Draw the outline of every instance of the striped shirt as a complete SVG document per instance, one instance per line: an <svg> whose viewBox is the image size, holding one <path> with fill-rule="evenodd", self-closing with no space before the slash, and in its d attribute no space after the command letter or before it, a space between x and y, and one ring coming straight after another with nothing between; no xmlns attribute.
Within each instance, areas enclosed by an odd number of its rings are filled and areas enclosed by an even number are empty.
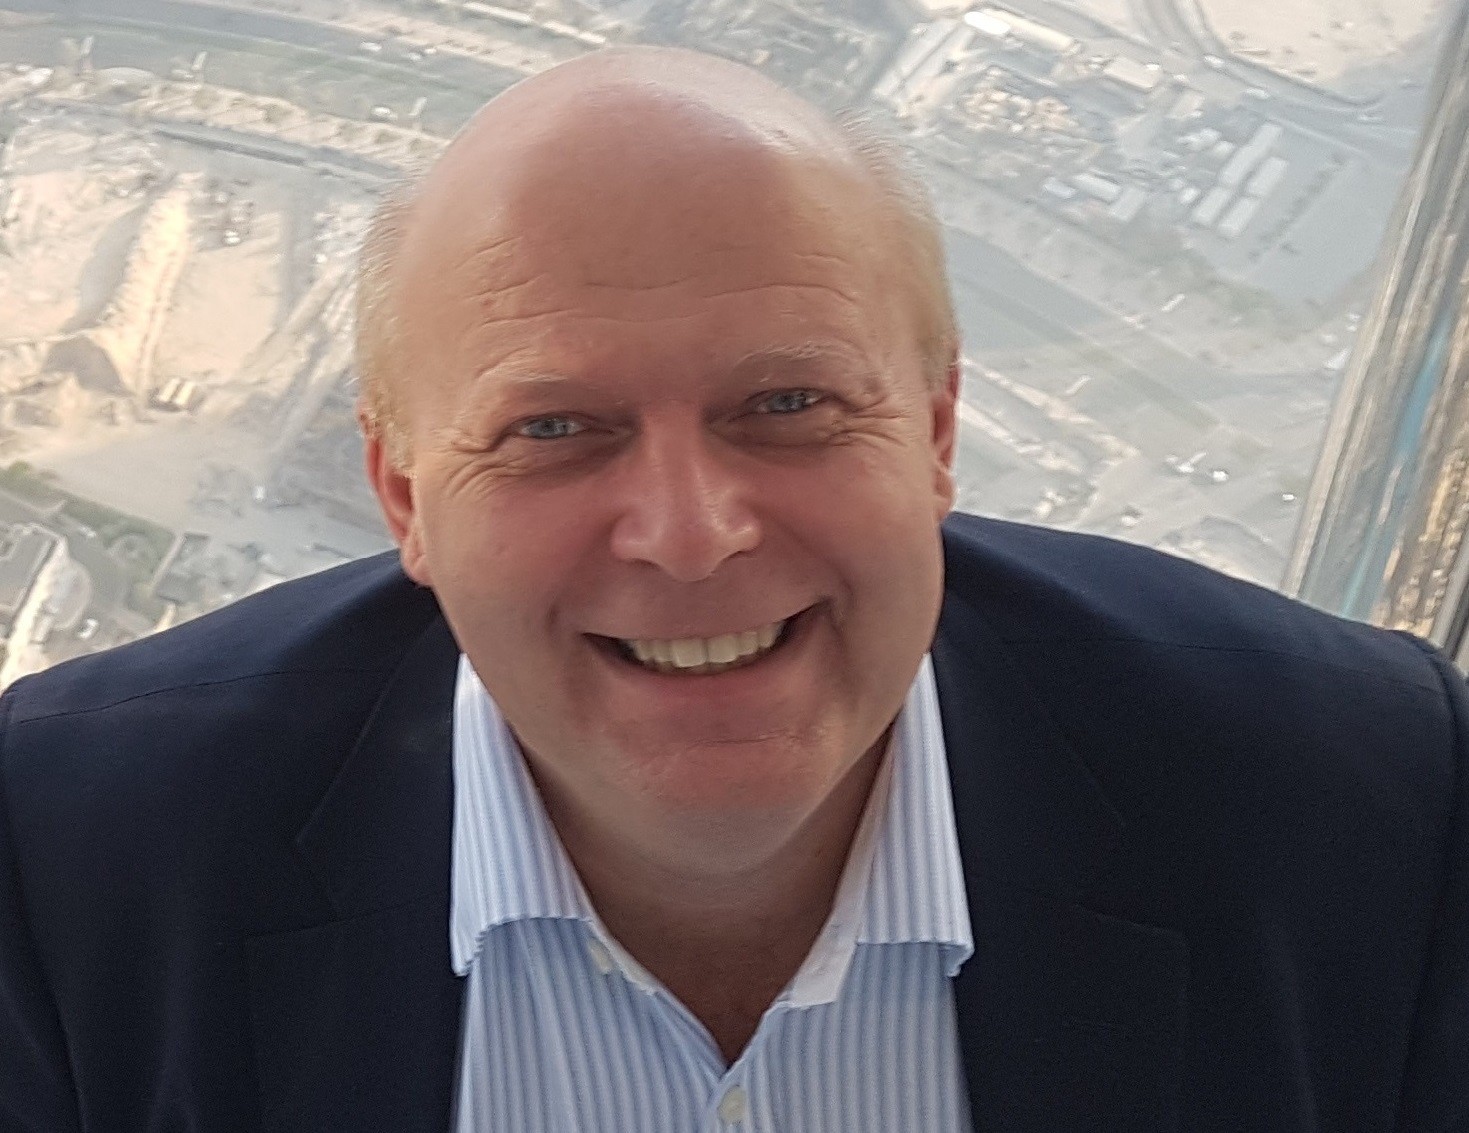
<svg viewBox="0 0 1469 1133"><path fill-rule="evenodd" d="M971 1129L955 1026L951 980L973 950L933 674L926 656L907 698L853 843L827 924L799 971L765 1014L739 1060L728 1066L707 1029L610 936L598 917L551 825L515 740L466 658L460 658L454 713L454 825L450 936L452 963L467 981L454 1133L671 1133L700 1130L722 1133L890 1133L896 1129L948 1133Z"/></svg>

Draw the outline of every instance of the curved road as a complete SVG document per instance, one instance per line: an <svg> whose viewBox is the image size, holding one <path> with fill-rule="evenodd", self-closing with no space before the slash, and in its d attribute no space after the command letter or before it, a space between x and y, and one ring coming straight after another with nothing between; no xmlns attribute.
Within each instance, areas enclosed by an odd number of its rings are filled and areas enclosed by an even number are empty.
<svg viewBox="0 0 1469 1133"><path fill-rule="evenodd" d="M362 33L297 16L175 0L126 0L125 10L116 0L0 0L0 8L103 28L134 29L156 33L175 54L188 55L201 48L246 50L268 43L279 53L316 58L316 62L345 62L355 74L373 76L389 87L409 87L429 97L428 117L439 116L433 124L449 133L492 95L524 77L522 73L477 58L446 51L418 60L408 60L406 53L388 46L375 56L361 52ZM229 77L245 90L249 73ZM280 94L278 89L251 92ZM266 76L256 76L267 87Z"/></svg>
<svg viewBox="0 0 1469 1133"><path fill-rule="evenodd" d="M1207 55L1221 61L1222 68L1243 82L1267 92L1275 100L1293 107L1327 114L1354 123L1357 113L1382 101L1380 96L1356 99L1321 89L1235 55L1230 47L1215 35L1197 0L1130 0L1131 11L1147 37L1160 47L1176 44L1200 63Z"/></svg>

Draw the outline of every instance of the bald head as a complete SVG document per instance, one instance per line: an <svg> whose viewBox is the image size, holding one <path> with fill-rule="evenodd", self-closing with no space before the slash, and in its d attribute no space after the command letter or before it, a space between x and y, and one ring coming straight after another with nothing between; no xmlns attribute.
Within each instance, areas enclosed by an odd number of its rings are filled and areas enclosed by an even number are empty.
<svg viewBox="0 0 1469 1133"><path fill-rule="evenodd" d="M456 312L436 303L415 309L403 299L441 288L476 308L488 335L515 295L541 276L568 276L639 292L656 311L659 289L678 283L672 248L739 258L751 234L793 246L844 247L881 261L880 270L911 314L910 327L932 378L940 380L957 342L937 231L922 188L906 174L898 150L854 123L833 121L751 69L720 59L678 49L634 48L593 53L519 83L483 107L422 181L406 186L383 203L364 246L358 305L358 361L364 389L364 421L400 456L406 456L399 397L419 341L437 341Z"/></svg>
<svg viewBox="0 0 1469 1133"><path fill-rule="evenodd" d="M728 144L790 156L817 157L836 163L851 160L850 146L826 116L755 71L729 61L681 49L637 47L591 53L523 81L486 104L462 130L425 183L423 200L429 206L436 191L467 173L480 176L493 169L501 178L554 157L566 157L569 164L553 171L609 172L602 160L610 150L625 162L656 163L673 147L698 146L711 153ZM567 149L591 149L568 154Z"/></svg>

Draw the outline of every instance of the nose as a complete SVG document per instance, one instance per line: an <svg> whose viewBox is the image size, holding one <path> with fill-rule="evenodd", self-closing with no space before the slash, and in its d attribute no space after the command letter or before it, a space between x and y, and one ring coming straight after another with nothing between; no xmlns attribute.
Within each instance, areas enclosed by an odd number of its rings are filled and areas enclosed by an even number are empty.
<svg viewBox="0 0 1469 1133"><path fill-rule="evenodd" d="M697 426L671 424L666 428L645 428L615 489L624 498L611 537L613 555L621 561L649 563L679 582L696 582L708 578L729 558L754 550L761 541L760 523L748 503L748 484L731 465L731 454L721 453Z"/></svg>

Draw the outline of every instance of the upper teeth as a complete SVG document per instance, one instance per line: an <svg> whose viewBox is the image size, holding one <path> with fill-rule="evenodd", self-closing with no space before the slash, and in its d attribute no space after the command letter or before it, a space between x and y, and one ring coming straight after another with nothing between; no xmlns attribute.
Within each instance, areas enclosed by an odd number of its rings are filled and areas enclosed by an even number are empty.
<svg viewBox="0 0 1469 1133"><path fill-rule="evenodd" d="M724 666L764 652L774 644L785 622L780 621L755 629L710 638L660 639L623 639L624 643L641 662L663 668L690 670L711 666Z"/></svg>

